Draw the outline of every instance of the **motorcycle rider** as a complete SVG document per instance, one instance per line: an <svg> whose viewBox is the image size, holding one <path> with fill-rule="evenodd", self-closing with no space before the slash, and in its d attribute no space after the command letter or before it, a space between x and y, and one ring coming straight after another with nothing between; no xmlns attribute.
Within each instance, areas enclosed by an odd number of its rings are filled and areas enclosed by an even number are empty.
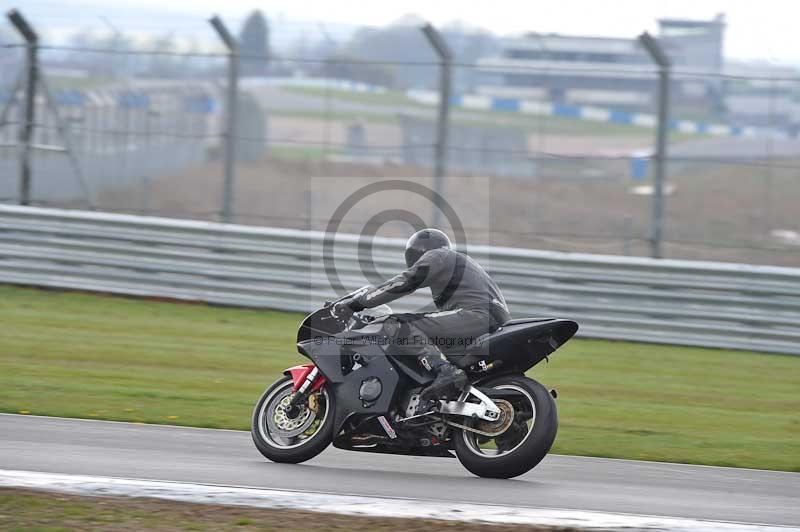
<svg viewBox="0 0 800 532"><path fill-rule="evenodd" d="M337 303L336 312L355 312L387 303L425 287L430 287L437 312L412 314L393 314L384 321L383 332L391 341L396 353L416 356L422 366L435 374L435 380L420 395L420 407L424 402L446 398L451 394L462 392L468 382L465 372L454 365L446 358L439 346L466 346L482 335L493 331L511 318L504 298L495 282L475 260L463 253L454 250L447 235L440 230L429 228L414 233L408 240L405 250L406 270L377 286L371 287L353 297Z"/></svg>

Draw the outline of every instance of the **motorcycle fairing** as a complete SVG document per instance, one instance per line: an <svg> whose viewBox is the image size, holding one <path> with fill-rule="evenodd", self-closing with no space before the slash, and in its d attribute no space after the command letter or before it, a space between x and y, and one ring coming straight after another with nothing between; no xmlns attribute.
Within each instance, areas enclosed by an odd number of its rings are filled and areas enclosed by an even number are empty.
<svg viewBox="0 0 800 532"><path fill-rule="evenodd" d="M501 373L512 372L523 373L551 354L573 336L578 329L578 324L572 320L550 318L540 319L527 318L508 321L495 332L480 337L474 345L460 355L447 353L449 357L461 368L466 368L482 360L493 361L502 360Z"/></svg>
<svg viewBox="0 0 800 532"><path fill-rule="evenodd" d="M394 445L376 444L361 446L348 444L344 438L339 438L333 440L333 446L339 449L374 453L413 456L441 457L446 458L456 458L455 454L445 445L431 445L427 447L406 447Z"/></svg>
<svg viewBox="0 0 800 532"><path fill-rule="evenodd" d="M294 384L293 392L296 392L302 385L315 366L312 364L304 364L291 367L284 370L284 375L291 376ZM316 378L311 388L310 392L316 392L325 384L326 380L324 374Z"/></svg>
<svg viewBox="0 0 800 532"><path fill-rule="evenodd" d="M415 364L385 353L384 349L375 341L377 330L373 331L369 328L343 332L339 323L332 319L328 309L319 309L305 318L298 332L298 350L314 362L328 382L335 396L337 405L334 423L335 434L339 433L346 420L354 414L387 415L393 403L401 373L418 385L423 385L430 380L430 375L421 373ZM527 319L509 320L495 332L480 337L474 346L460 354L448 352L447 356L460 367L466 369L483 361L503 361L498 367L480 376L480 381L503 373L525 372L552 353L575 334L579 324L569 320L547 318L543 319ZM372 403L363 402L359 396L360 385L373 376L381 380L382 394ZM357 369L343 368L343 342L331 340L348 340L357 350L363 361Z"/></svg>
<svg viewBox="0 0 800 532"><path fill-rule="evenodd" d="M396 368L413 381L416 385L425 386L433 381L433 377L431 373L426 370L423 370L422 367L415 356L404 356L388 354L387 355L392 361Z"/></svg>
<svg viewBox="0 0 800 532"><path fill-rule="evenodd" d="M298 344L302 342L335 334L341 331L341 326L337 320L332 317L328 308L322 308L310 314L304 319L299 328L296 341Z"/></svg>
<svg viewBox="0 0 800 532"><path fill-rule="evenodd" d="M336 398L336 415L334 421L334 434L338 434L346 420L354 414L387 415L393 403L399 380L398 372L380 346L370 343L359 346L358 352L361 357L360 367L345 373L342 364L341 347L334 342L324 342L320 345L313 340L298 342L299 351L312 360L327 379ZM363 381L374 377L381 381L382 392L374 402L363 402L359 394Z"/></svg>

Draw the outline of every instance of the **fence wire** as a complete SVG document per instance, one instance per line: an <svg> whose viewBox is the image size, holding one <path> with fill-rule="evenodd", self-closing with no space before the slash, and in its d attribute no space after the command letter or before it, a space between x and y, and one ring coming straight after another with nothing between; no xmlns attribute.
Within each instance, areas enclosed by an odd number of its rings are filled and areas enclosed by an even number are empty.
<svg viewBox="0 0 800 532"><path fill-rule="evenodd" d="M646 256L650 248L656 73L648 63L633 71L613 65L530 67L520 61L505 65L490 59L454 60L445 196L452 199L477 193L464 185L471 176L489 176L492 192L479 199L490 205L491 219L481 226L465 224L482 243L533 248ZM33 204L203 219L220 219L225 130L225 53L165 50L144 51L123 47L45 45L38 50L49 93L37 93L33 142ZM237 156L232 221L246 224L324 230L330 220L314 212L309 197L312 179L348 177L431 179L436 145L438 62L412 59L399 49L395 58L353 56L332 45L329 54L262 57L242 53L238 129L234 134ZM678 66L669 90L672 109L668 152L664 254L668 257L800 266L800 229L797 214L800 203L800 80L785 73L748 75L698 71ZM18 41L0 40L0 108L6 108L0 124L0 202L19 201L18 130L24 125L18 81L24 74L24 49ZM363 219L342 220L341 230L360 231ZM386 236L399 236L403 229L388 226ZM81 180L88 185L90 198L82 192ZM67 154L74 154L78 166L70 165Z"/></svg>

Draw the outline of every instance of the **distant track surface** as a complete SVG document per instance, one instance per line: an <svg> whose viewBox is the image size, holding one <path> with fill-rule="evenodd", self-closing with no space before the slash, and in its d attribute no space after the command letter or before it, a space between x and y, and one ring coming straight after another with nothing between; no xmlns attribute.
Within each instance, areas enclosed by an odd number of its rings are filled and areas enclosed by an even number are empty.
<svg viewBox="0 0 800 532"><path fill-rule="evenodd" d="M0 468L5 469L176 481L388 497L412 498L481 504L498 504L537 508L560 508L781 525L800 525L800 473L780 472L551 455L532 471L516 480L494 480L472 477L455 459L408 457L342 451L332 448L304 465L273 464L263 459L253 446L248 432L202 429L0 414Z"/></svg>

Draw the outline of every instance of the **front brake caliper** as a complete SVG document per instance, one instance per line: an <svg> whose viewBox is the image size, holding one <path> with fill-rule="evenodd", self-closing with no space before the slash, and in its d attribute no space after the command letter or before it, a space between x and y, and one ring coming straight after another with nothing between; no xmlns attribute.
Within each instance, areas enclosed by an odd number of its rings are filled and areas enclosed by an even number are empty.
<svg viewBox="0 0 800 532"><path fill-rule="evenodd" d="M318 399L318 394L314 394L310 395L308 399L308 406L309 410L310 410L316 414L317 413L318 413L319 404Z"/></svg>

